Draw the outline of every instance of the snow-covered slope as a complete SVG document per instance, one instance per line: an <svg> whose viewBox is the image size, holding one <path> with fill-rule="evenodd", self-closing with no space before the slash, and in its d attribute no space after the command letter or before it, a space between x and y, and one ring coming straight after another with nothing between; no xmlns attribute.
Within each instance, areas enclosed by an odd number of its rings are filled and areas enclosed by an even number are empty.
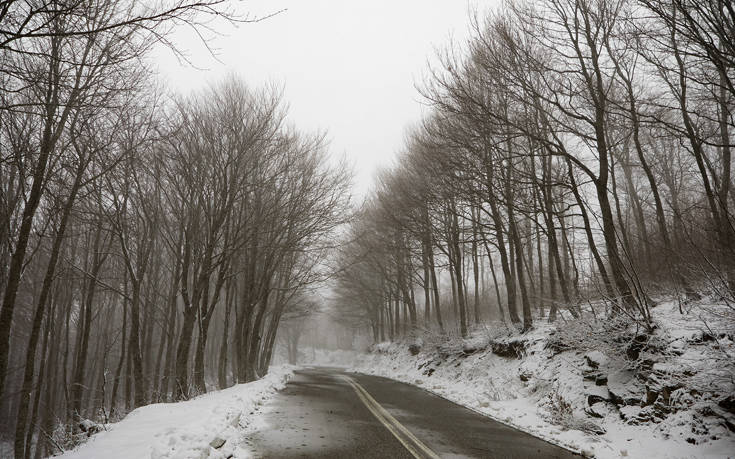
<svg viewBox="0 0 735 459"><path fill-rule="evenodd" d="M107 430L94 435L84 444L60 457L66 459L194 459L204 458L219 459L234 456L240 458L248 456L247 445L241 445L246 430L260 406L286 384L295 367L289 366L272 367L265 377L257 381L206 394L190 400L177 403L153 404L136 409L119 422L107 426Z"/></svg>
<svg viewBox="0 0 735 459"><path fill-rule="evenodd" d="M411 343L384 343L374 346L371 353L360 358L350 370L388 377L417 385L444 397L553 442L599 458L735 457L735 415L733 411L734 379L735 371L732 311L725 305L699 304L684 315L680 314L676 303L668 302L656 307L653 312L657 328L653 335L643 338L629 319L572 322L555 327L540 322L536 329L526 334L511 333L503 327L486 329L465 340L424 336Z"/></svg>

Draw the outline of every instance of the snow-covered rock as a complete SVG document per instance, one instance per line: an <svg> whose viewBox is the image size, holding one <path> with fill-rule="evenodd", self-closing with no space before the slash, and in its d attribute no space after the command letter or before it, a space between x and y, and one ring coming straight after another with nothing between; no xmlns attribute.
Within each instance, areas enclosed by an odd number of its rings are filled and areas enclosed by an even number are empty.
<svg viewBox="0 0 735 459"><path fill-rule="evenodd" d="M523 339L515 338L507 338L503 339L496 339L491 342L491 348L493 353L501 357L508 358L522 358L526 353L526 344Z"/></svg>
<svg viewBox="0 0 735 459"><path fill-rule="evenodd" d="M607 387L598 385L595 385L585 388L585 394L588 405L592 405L596 404L600 402L607 402L611 401L611 395Z"/></svg>
<svg viewBox="0 0 735 459"><path fill-rule="evenodd" d="M88 419L82 419L78 425L81 431L85 433L89 436L105 430L104 426L93 421Z"/></svg>
<svg viewBox="0 0 735 459"><path fill-rule="evenodd" d="M486 349L490 344L490 337L486 334L482 333L478 333L468 338L463 340L462 348L464 353L469 354Z"/></svg>
<svg viewBox="0 0 735 459"><path fill-rule="evenodd" d="M645 388L636 378L634 372L624 369L613 372L608 375L607 388L611 396L611 400L618 405L641 405L644 399L645 393Z"/></svg>
<svg viewBox="0 0 735 459"><path fill-rule="evenodd" d="M602 368L606 367L610 359L600 351L596 350L586 353L584 356L586 362L591 368L595 369Z"/></svg>

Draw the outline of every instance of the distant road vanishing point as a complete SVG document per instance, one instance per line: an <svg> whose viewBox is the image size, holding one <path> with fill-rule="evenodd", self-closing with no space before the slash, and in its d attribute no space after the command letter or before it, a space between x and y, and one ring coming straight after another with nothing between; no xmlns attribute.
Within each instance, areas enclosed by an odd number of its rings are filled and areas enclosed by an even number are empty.
<svg viewBox="0 0 735 459"><path fill-rule="evenodd" d="M416 387L384 378L344 372L338 369L315 367L297 372L287 386L272 402L271 409L263 415L268 427L254 434L250 440L258 458L433 458L574 458L579 456L570 451L503 424Z"/></svg>

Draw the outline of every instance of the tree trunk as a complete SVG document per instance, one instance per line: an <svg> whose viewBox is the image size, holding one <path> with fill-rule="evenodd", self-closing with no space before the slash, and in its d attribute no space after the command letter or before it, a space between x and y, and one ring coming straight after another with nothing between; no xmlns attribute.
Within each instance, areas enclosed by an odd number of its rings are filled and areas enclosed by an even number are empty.
<svg viewBox="0 0 735 459"><path fill-rule="evenodd" d="M89 338L91 330L92 314L92 305L96 291L97 281L97 277L104 261L104 257L99 253L102 228L101 220L99 221L96 229L93 246L93 251L92 255L93 259L91 272L88 279L86 296L83 305L79 328L80 328L79 348L77 350L77 359L71 386L71 409L72 413L81 413L84 382L84 373L87 357Z"/></svg>
<svg viewBox="0 0 735 459"><path fill-rule="evenodd" d="M194 306L189 306L184 308L182 326L179 335L179 342L177 347L175 363L175 400L187 400L189 396L188 371L188 365L189 355L197 311Z"/></svg>
<svg viewBox="0 0 735 459"><path fill-rule="evenodd" d="M24 374L21 391L20 403L18 411L14 447L16 459L23 459L25 455L25 448L30 445L25 445L25 431L35 369L35 361L38 341L47 303L49 297L60 252L71 213L81 182L85 167L82 160L79 167L62 215L53 243L48 264L36 307L33 315L31 332L26 350L26 357Z"/></svg>

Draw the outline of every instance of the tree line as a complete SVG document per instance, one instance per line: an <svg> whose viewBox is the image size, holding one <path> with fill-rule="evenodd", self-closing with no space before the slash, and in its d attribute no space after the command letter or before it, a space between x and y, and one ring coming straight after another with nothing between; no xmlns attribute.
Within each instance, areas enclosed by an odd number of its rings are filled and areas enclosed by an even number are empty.
<svg viewBox="0 0 735 459"><path fill-rule="evenodd" d="M0 291L3 295L0 316L0 434L14 445L15 458L45 457L74 445L80 420L108 421L146 403L185 399L208 389L256 380L267 372L281 318L306 300L310 286L323 278L323 262L332 230L344 219L350 178L345 168L329 160L324 134L303 132L288 124L280 90L275 87L251 88L234 76L187 96L169 95L146 61L155 44L171 45L168 34L177 23L202 28L214 16L236 22L254 20L238 16L222 1L123 2L106 0L0 2Z"/></svg>
<svg viewBox="0 0 735 459"><path fill-rule="evenodd" d="M423 327L467 335L485 320L507 321L525 332L537 319L574 320L584 312L625 315L651 333L655 326L651 318L652 294L677 293L683 303L697 299L704 291L732 304L735 287L735 234L732 191L733 103L735 99L735 12L732 3L720 0L509 0L487 15L475 15L470 38L441 52L419 89L431 112L409 130L397 165L381 174L379 182L349 230L346 246L336 260L341 270L335 286L335 299L344 315L370 327L374 341L392 339Z"/></svg>

